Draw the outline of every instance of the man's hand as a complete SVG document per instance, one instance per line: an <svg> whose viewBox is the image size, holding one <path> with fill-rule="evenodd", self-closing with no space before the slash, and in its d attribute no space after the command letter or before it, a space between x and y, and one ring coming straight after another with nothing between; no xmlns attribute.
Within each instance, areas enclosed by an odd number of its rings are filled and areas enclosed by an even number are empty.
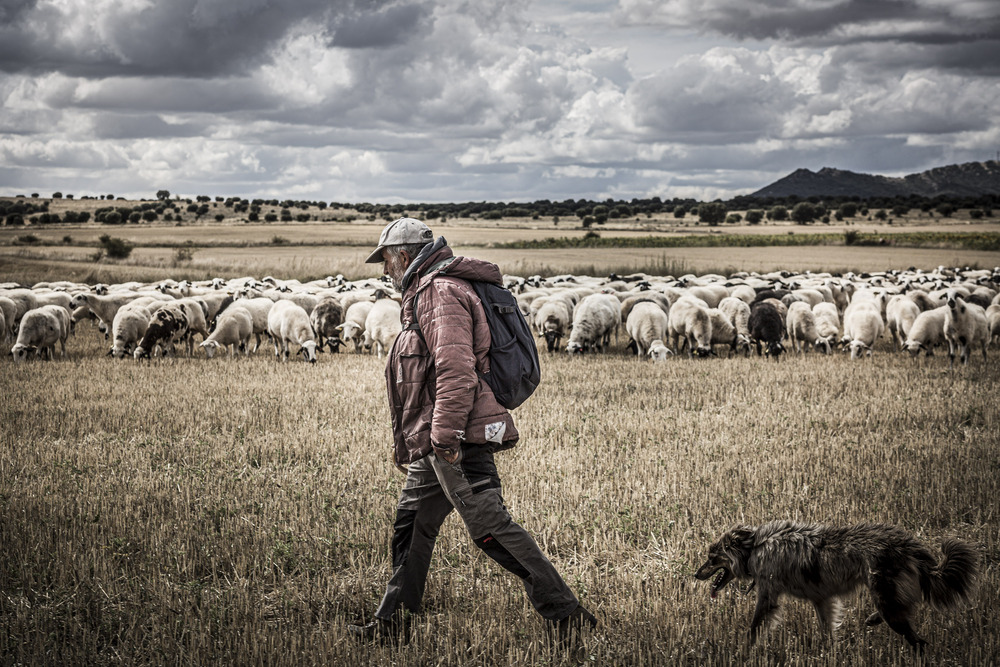
<svg viewBox="0 0 1000 667"><path fill-rule="evenodd" d="M435 449L438 456L449 464L456 465L462 460L462 451L460 446L453 450Z"/></svg>

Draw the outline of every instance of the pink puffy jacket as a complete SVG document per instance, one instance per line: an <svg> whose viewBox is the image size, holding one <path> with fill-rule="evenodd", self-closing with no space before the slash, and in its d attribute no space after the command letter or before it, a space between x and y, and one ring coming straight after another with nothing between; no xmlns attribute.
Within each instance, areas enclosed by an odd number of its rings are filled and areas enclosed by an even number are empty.
<svg viewBox="0 0 1000 667"><path fill-rule="evenodd" d="M501 284L501 274L496 264L458 256L446 267L446 275L441 275L440 263L455 256L440 237L426 258L419 256L414 262L415 275L403 292L401 319L403 328L390 350L386 371L387 386L393 431L395 460L399 464L406 464L424 457L434 449L453 451L463 444L490 444L497 450L512 447L519 438L509 411L496 402L490 387L476 372L489 372L487 353L491 340L482 304L468 280L480 280ZM419 331L409 327L414 320L413 303L418 292Z"/></svg>

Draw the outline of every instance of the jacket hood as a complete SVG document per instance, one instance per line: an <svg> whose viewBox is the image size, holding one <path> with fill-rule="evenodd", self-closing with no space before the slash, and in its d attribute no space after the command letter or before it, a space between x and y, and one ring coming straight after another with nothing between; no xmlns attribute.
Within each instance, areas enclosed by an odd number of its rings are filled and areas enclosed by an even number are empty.
<svg viewBox="0 0 1000 667"><path fill-rule="evenodd" d="M403 290L407 290L417 276L422 283L424 278L442 271L448 275L467 280L487 282L502 285L502 275L497 264L473 258L455 256L444 237L440 236L432 243L427 245L419 252L405 272L402 281ZM447 265L435 266L446 260L451 260Z"/></svg>

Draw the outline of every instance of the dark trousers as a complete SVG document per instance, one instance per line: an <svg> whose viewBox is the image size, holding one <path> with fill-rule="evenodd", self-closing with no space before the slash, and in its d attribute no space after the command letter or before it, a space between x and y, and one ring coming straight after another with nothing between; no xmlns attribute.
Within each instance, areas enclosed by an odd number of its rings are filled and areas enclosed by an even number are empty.
<svg viewBox="0 0 1000 667"><path fill-rule="evenodd" d="M500 565L520 578L530 601L543 618L554 621L567 617L578 605L578 600L530 535L511 518L503 502L500 485L492 453L487 446L468 446L463 447L463 460L456 465L448 463L433 453L409 465L407 478L398 503L392 542L393 570L384 596L375 616L388 620L401 605L414 613L420 610L433 548L441 525L453 508L457 510L475 544Z"/></svg>

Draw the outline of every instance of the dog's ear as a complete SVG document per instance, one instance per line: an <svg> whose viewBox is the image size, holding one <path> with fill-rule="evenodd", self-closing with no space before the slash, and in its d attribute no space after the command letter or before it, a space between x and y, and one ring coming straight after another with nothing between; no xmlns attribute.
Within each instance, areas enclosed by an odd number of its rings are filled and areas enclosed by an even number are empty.
<svg viewBox="0 0 1000 667"><path fill-rule="evenodd" d="M728 546L745 549L749 549L753 546L754 538L754 531L749 526L738 525L729 530Z"/></svg>

